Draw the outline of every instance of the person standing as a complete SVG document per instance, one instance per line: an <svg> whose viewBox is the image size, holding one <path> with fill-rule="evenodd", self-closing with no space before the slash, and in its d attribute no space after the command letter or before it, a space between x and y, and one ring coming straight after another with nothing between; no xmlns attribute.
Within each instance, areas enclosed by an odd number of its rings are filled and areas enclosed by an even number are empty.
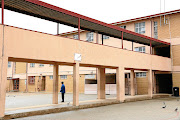
<svg viewBox="0 0 180 120"><path fill-rule="evenodd" d="M64 100L65 88L64 82L61 82L62 86L61 85L61 90L60 91L62 95L62 102L64 102Z"/></svg>

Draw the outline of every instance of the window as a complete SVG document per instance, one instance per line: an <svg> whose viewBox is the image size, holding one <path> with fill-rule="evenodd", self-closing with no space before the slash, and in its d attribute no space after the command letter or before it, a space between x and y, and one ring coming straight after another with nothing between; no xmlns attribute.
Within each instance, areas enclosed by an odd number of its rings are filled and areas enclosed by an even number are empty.
<svg viewBox="0 0 180 120"><path fill-rule="evenodd" d="M51 75L49 76L50 80L53 80L53 75Z"/></svg>
<svg viewBox="0 0 180 120"><path fill-rule="evenodd" d="M30 63L30 67L35 67L35 63Z"/></svg>
<svg viewBox="0 0 180 120"><path fill-rule="evenodd" d="M109 36L103 35L103 40L108 39L109 39Z"/></svg>
<svg viewBox="0 0 180 120"><path fill-rule="evenodd" d="M39 64L39 67L44 67L44 64Z"/></svg>
<svg viewBox="0 0 180 120"><path fill-rule="evenodd" d="M146 77L146 72L138 72L137 74L136 72L136 77Z"/></svg>
<svg viewBox="0 0 180 120"><path fill-rule="evenodd" d="M154 22L154 38L156 38L157 40L158 36L158 27L157 22Z"/></svg>
<svg viewBox="0 0 180 120"><path fill-rule="evenodd" d="M60 78L63 79L67 79L67 75L60 75Z"/></svg>
<svg viewBox="0 0 180 120"><path fill-rule="evenodd" d="M29 80L28 78L29 81L29 84L35 84L35 76L29 76Z"/></svg>
<svg viewBox="0 0 180 120"><path fill-rule="evenodd" d="M126 26L120 26L120 28L126 29Z"/></svg>
<svg viewBox="0 0 180 120"><path fill-rule="evenodd" d="M145 22L141 22L143 23L135 23L135 32L140 34L144 34L145 32Z"/></svg>
<svg viewBox="0 0 180 120"><path fill-rule="evenodd" d="M146 51L145 50L145 46L141 47L135 47L135 51L145 53Z"/></svg>
<svg viewBox="0 0 180 120"><path fill-rule="evenodd" d="M54 66L52 65L54 64L50 64L50 67Z"/></svg>
<svg viewBox="0 0 180 120"><path fill-rule="evenodd" d="M12 67L11 66L11 62L8 62L8 68Z"/></svg>
<svg viewBox="0 0 180 120"><path fill-rule="evenodd" d="M88 32L86 38L86 40L90 42L93 41L93 34L95 33L91 32Z"/></svg>
<svg viewBox="0 0 180 120"><path fill-rule="evenodd" d="M77 34L72 37L75 39L79 39L79 38L78 34Z"/></svg>

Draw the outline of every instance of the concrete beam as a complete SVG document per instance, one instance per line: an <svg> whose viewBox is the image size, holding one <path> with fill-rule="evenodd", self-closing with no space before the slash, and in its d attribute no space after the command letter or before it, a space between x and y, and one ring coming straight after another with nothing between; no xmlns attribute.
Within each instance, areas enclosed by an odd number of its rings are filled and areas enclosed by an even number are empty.
<svg viewBox="0 0 180 120"><path fill-rule="evenodd" d="M0 117L4 117L5 110L5 106L6 92L6 88L7 74L8 59L8 57L3 56L1 60L0 58Z"/></svg>
<svg viewBox="0 0 180 120"><path fill-rule="evenodd" d="M58 74L59 68L57 64L54 64L53 69L53 104L58 104Z"/></svg>
<svg viewBox="0 0 180 120"><path fill-rule="evenodd" d="M73 105L75 106L79 106L79 62L76 61L76 62L73 67Z"/></svg>
<svg viewBox="0 0 180 120"><path fill-rule="evenodd" d="M98 99L105 99L105 89L106 79L105 72L105 68L98 68L97 79L97 87Z"/></svg>
<svg viewBox="0 0 180 120"><path fill-rule="evenodd" d="M116 70L116 78L117 92L117 100L121 102L124 102L125 100L125 78L124 71L124 67L118 67Z"/></svg>

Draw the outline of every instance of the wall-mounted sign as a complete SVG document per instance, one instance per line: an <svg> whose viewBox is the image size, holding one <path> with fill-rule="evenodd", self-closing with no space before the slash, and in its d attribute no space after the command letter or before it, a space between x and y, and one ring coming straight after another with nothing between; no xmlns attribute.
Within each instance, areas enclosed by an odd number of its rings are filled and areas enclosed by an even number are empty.
<svg viewBox="0 0 180 120"><path fill-rule="evenodd" d="M82 60L81 54L75 53L74 56L74 60L77 61L81 61L81 58Z"/></svg>

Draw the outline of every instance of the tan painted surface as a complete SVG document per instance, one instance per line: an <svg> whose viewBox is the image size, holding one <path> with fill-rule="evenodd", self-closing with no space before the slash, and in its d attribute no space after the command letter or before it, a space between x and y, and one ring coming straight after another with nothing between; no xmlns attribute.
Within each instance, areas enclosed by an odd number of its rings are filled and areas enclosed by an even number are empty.
<svg viewBox="0 0 180 120"><path fill-rule="evenodd" d="M76 61L76 62L73 67L73 105L75 106L79 106L79 62Z"/></svg>
<svg viewBox="0 0 180 120"><path fill-rule="evenodd" d="M58 71L59 67L57 64L54 64L53 67L53 104L58 104L58 73L59 69Z"/></svg>
<svg viewBox="0 0 180 120"><path fill-rule="evenodd" d="M173 87L179 87L180 89L180 73L179 72L177 73L173 73L172 75L173 83ZM179 91L180 93L180 90Z"/></svg>
<svg viewBox="0 0 180 120"><path fill-rule="evenodd" d="M174 45L172 46L173 56L173 65L176 66L180 66L180 53L179 55L180 51L180 45Z"/></svg>
<svg viewBox="0 0 180 120"><path fill-rule="evenodd" d="M26 73L26 63L18 62L16 62L15 73L16 74Z"/></svg>
<svg viewBox="0 0 180 120"><path fill-rule="evenodd" d="M137 93L138 95L144 95L144 94L148 94L148 76L147 77L142 77L142 78L136 78L136 81L137 81ZM148 75L148 74L147 74Z"/></svg>
<svg viewBox="0 0 180 120"><path fill-rule="evenodd" d="M131 96L134 96L135 94L135 85L134 81L135 83L134 77L135 79L135 75L134 70L131 70L130 75L130 79L131 83L130 81L131 85L130 83L131 88L130 86L131 90Z"/></svg>
<svg viewBox="0 0 180 120"><path fill-rule="evenodd" d="M98 68L97 79L97 87L98 99L105 99L105 89L106 79L105 72L105 68Z"/></svg>
<svg viewBox="0 0 180 120"><path fill-rule="evenodd" d="M116 70L116 81L117 89L116 87L117 91L117 100L121 102L124 102L125 98L125 81L124 68L122 67L118 67Z"/></svg>
<svg viewBox="0 0 180 120"><path fill-rule="evenodd" d="M120 49L104 46L89 43L71 39L48 35L33 32L19 29L5 26L5 42L8 47L7 48L7 55L11 57L20 58L30 58L36 60L43 60L50 61L65 62L74 63L74 53L78 53L82 54L82 60L80 65L89 64L108 66L112 66L116 67L119 65L131 68L135 68L146 69L151 68L157 70L171 71L171 60L168 58L146 54L135 52ZM40 46L42 46L48 50L46 51L42 50L41 52ZM111 56L111 59L107 59L106 60L107 56ZM137 58L136 62L132 59ZM21 36L21 39L17 39L15 38L20 38L18 37ZM11 33L11 37L7 35ZM28 38L32 38L29 41ZM26 49L24 49L24 46L26 46ZM33 44L36 42L38 44ZM15 42L17 44L14 46ZM92 59L92 58L96 58L97 59ZM49 40L51 40L50 44ZM138 61L141 60L141 62ZM96 54L91 54L94 53ZM111 61L113 60L114 62Z"/></svg>

